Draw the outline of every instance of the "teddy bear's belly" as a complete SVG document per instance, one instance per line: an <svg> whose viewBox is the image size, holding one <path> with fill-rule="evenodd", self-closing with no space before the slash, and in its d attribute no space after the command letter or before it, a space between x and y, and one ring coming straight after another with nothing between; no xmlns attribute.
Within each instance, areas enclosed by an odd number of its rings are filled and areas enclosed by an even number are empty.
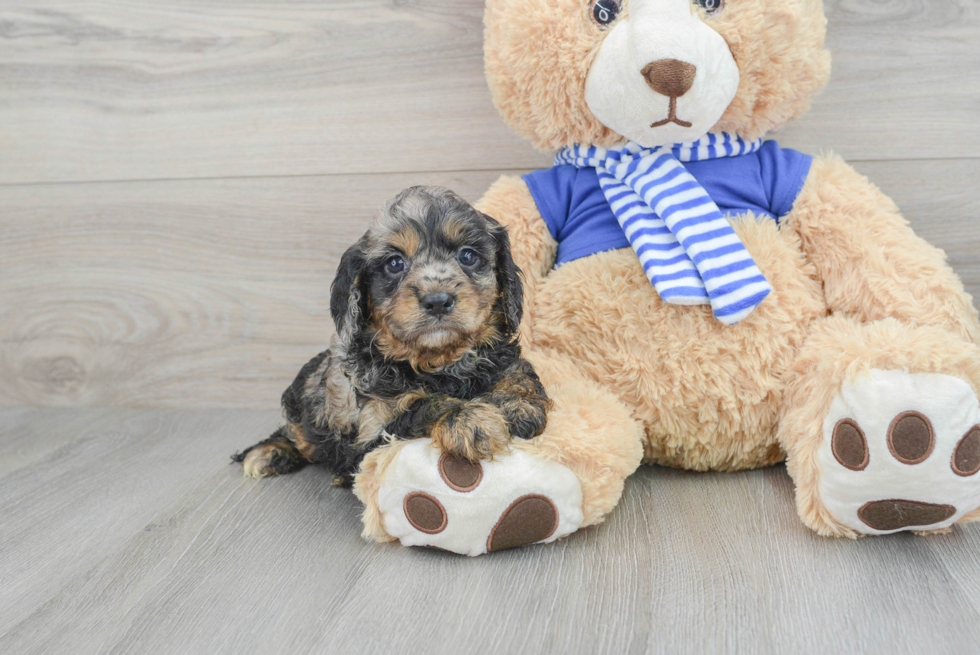
<svg viewBox="0 0 980 655"><path fill-rule="evenodd" d="M645 425L647 462L700 470L728 470L771 465L784 457L775 440L776 421L783 395L785 374L804 340L810 320L825 313L825 302L811 267L805 263L795 234L779 230L773 221L744 220L734 223L737 231L775 291L746 319L734 326L726 326L714 319L708 306L677 306L662 303L631 249L613 250L570 262L548 274L533 309L534 345L568 354L586 374L614 391Z"/></svg>

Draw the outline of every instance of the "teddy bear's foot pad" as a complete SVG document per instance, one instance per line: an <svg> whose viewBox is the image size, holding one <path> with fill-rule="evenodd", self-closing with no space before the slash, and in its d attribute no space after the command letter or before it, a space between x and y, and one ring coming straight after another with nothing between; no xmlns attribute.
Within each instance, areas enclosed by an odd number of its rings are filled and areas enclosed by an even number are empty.
<svg viewBox="0 0 980 655"><path fill-rule="evenodd" d="M835 520L860 534L885 534L902 530L929 531L944 530L980 505L980 426L980 402L967 382L957 377L931 373L911 374L903 371L874 369L869 375L843 384L823 425L825 438L818 454L821 473L819 488L822 501Z"/></svg>
<svg viewBox="0 0 980 655"><path fill-rule="evenodd" d="M950 505L945 505L905 500L883 500L866 503L857 513L860 520L872 528L881 531L897 530L914 526L926 526L941 523L956 513L956 508Z"/></svg>
<svg viewBox="0 0 980 655"><path fill-rule="evenodd" d="M535 543L552 541L577 530L583 521L581 488L577 477L566 467L517 449L492 461L470 463L439 452L427 438L405 445L390 466L379 491L378 501L385 530L407 546L428 546L466 555L476 555Z"/></svg>
<svg viewBox="0 0 980 655"><path fill-rule="evenodd" d="M558 527L558 512L553 502L544 496L536 495L528 495L517 500L509 506L492 530L488 540L488 551L492 552L543 541L552 535Z"/></svg>

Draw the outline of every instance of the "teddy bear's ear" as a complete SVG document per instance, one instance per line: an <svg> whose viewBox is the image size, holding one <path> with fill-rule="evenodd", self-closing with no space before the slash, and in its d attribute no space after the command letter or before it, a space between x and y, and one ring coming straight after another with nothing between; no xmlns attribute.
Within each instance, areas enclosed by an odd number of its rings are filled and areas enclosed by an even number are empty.
<svg viewBox="0 0 980 655"><path fill-rule="evenodd" d="M366 235L345 252L341 259L335 278L331 286L330 312L337 331L343 341L349 343L352 337L361 331L362 323L367 313L367 295L364 291L363 276L367 262L366 249Z"/></svg>
<svg viewBox="0 0 980 655"><path fill-rule="evenodd" d="M484 49L485 71L495 106L508 125L530 141L539 150L549 152L574 143L610 145L622 139L592 115L585 101L585 85L590 63L605 34L588 20L590 2L583 0L487 0L484 18Z"/></svg>
<svg viewBox="0 0 980 655"><path fill-rule="evenodd" d="M504 317L505 328L507 336L516 335L523 315L523 295L522 272L513 260L508 233L505 227L489 216L481 214L491 227L491 233L494 239L496 251L496 259L495 266L498 290L498 298L495 309Z"/></svg>

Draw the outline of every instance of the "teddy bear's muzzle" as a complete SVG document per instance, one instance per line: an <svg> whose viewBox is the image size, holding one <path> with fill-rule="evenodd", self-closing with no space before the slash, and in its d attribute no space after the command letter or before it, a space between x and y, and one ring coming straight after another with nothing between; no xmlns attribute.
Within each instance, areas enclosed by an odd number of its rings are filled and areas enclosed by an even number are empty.
<svg viewBox="0 0 980 655"><path fill-rule="evenodd" d="M645 147L695 141L709 131L717 122L734 97L739 85L738 67L725 39L691 10L690 0L631 0L628 17L620 18L606 33L588 72L585 97L587 105L597 119L615 132Z"/></svg>

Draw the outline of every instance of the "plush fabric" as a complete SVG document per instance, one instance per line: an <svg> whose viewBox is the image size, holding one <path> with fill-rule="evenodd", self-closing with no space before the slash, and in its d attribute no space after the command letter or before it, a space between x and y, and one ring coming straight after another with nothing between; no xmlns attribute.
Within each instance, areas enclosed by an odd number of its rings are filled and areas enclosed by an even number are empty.
<svg viewBox="0 0 980 655"><path fill-rule="evenodd" d="M922 325L935 325L974 343L980 334L976 310L957 275L950 268L942 251L917 237L901 215L894 202L839 157L827 156L816 159L807 181L785 226L800 236L801 246L822 280L829 312L854 317L862 323L892 317Z"/></svg>
<svg viewBox="0 0 980 655"><path fill-rule="evenodd" d="M694 142L667 147L645 148L631 141L618 150L583 146L566 147L556 155L556 162L596 170L602 192L642 265L646 275L665 303L683 305L710 304L716 318L726 324L734 324L746 316L771 293L771 288L707 192L686 169L683 162L738 156L757 151L762 141L744 142L736 135L710 134Z"/></svg>
<svg viewBox="0 0 980 655"><path fill-rule="evenodd" d="M488 553L491 532L514 501L532 494L554 499L558 522L540 540L546 543L568 535L578 529L583 523L581 486L577 477L567 468L543 458L534 457L518 449L510 457L481 463L481 476L472 490L452 489L440 475L439 461L441 454L427 438L409 442L387 473L387 479L378 498L378 505L384 517L383 524L386 533L400 539L404 545L428 545L471 556ZM432 506L443 513L434 529L420 531L403 508L406 496L423 488L437 491L428 500Z"/></svg>
<svg viewBox="0 0 980 655"><path fill-rule="evenodd" d="M980 414L980 325L972 300L940 251L916 236L891 200L837 156L789 156L774 145L762 148L739 174L725 169L726 159L690 165L689 170L715 200L773 290L765 302L734 326L721 325L708 307L665 304L650 284L635 253L614 233L596 174L560 166L521 178L504 176L491 186L477 206L506 226L526 282L521 341L555 405L541 436L512 446L524 456L545 460L578 478L584 527L600 522L617 504L625 480L641 461L696 470L730 471L787 462L801 521L818 535L854 537L902 530L931 535L980 518L980 473L971 469ZM486 0L485 63L490 90L503 118L537 148L553 151L579 142L609 148L634 140L646 147L697 139L709 131L729 131L754 140L802 115L829 75L830 56L823 48L826 23L820 0L727 0L719 12L697 8L683 0L630 0L612 21L600 25L582 0ZM354 487L365 504L365 535L378 540L391 539L379 501L402 453L395 443L368 456ZM543 491L530 507L542 515L570 496L559 491ZM526 489L517 483L495 491L510 508ZM684 42L654 38L673 26L688 36ZM529 518L525 539L550 539ZM498 543L511 544L520 530L511 525ZM685 72L668 84L657 75L670 70ZM622 49L623 35L637 39L635 49ZM519 468L506 454L495 466ZM412 532L404 543L432 543ZM419 483L423 493L435 493L437 483ZM601 99L605 89L623 108ZM714 79L719 93L704 91Z"/></svg>
<svg viewBox="0 0 980 655"><path fill-rule="evenodd" d="M565 163L523 175L540 214L557 244L556 266L596 253L630 246L600 187L594 168L579 168ZM760 218L768 218L778 222L789 212L804 184L813 158L790 148L781 148L776 141L769 140L758 151L735 158L718 158L699 161L685 162L685 166L725 215L735 216L749 212Z"/></svg>
<svg viewBox="0 0 980 655"><path fill-rule="evenodd" d="M737 93L740 79L738 63L725 39L711 27L711 22L692 10L696 4L673 0L630 0L625 7L626 15L605 27L605 35L590 64L585 86L584 98L589 111L602 123L627 139L647 148L694 141L711 131Z"/></svg>
<svg viewBox="0 0 980 655"><path fill-rule="evenodd" d="M821 496L821 474L820 451L826 444L824 424L844 387L869 380L873 371L898 371L904 374L944 374L963 381L976 396L980 391L980 361L976 344L957 338L941 327L917 326L892 318L864 323L846 316L831 316L814 322L809 336L787 376L788 385L778 428L779 441L788 453L787 465L796 485L796 501L798 513L805 524L820 535L856 537L861 532L844 524L831 514ZM914 492L920 484L917 467L902 466L902 475L895 481L908 492ZM881 499L894 496L892 490L869 487L865 493ZM952 447L936 458L948 470ZM932 486L936 480L927 478L926 486ZM895 415L885 408L886 419ZM954 441L964 435L953 432ZM878 404L877 400L866 409L872 409ZM977 508L962 507L964 512ZM947 417L936 415L937 421ZM974 517L962 516L967 521Z"/></svg>
<svg viewBox="0 0 980 655"><path fill-rule="evenodd" d="M585 87L590 68L605 34L590 24L585 5L581 0L489 0L485 14L485 69L494 102L509 125L541 150L550 152L564 146L583 142L605 147L624 142L625 138L594 117L585 100ZM729 131L752 140L778 129L807 110L814 95L824 86L830 75L830 53L823 49L826 23L821 0L727 0L724 10L705 20L725 40L739 69L738 91L716 124L706 131Z"/></svg>

